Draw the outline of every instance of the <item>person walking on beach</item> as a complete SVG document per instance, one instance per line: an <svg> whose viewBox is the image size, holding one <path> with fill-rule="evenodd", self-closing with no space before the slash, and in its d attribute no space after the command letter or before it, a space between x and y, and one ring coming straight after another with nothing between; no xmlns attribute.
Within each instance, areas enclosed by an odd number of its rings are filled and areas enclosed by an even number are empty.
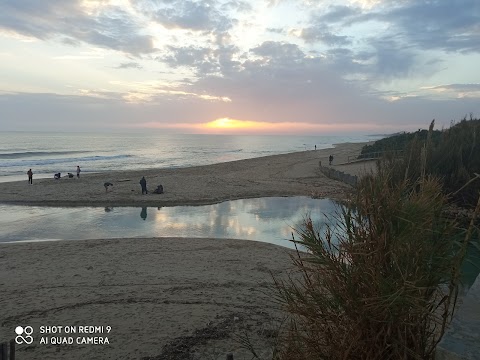
<svg viewBox="0 0 480 360"><path fill-rule="evenodd" d="M333 155L330 155L329 158L329 165L332 165L333 159Z"/></svg>
<svg viewBox="0 0 480 360"><path fill-rule="evenodd" d="M33 174L32 169L29 169L28 173L27 171L28 178L28 182L29 184L33 184Z"/></svg>
<svg viewBox="0 0 480 360"><path fill-rule="evenodd" d="M140 183L142 190L142 195L144 194L148 194L147 187L147 185L145 177L143 176L140 181L139 183Z"/></svg>
<svg viewBox="0 0 480 360"><path fill-rule="evenodd" d="M76 169L77 174L77 178L81 177L80 176L80 174L81 170L79 166L77 166L77 171Z"/></svg>
<svg viewBox="0 0 480 360"><path fill-rule="evenodd" d="M315 151L317 148L316 143L315 145Z"/></svg>

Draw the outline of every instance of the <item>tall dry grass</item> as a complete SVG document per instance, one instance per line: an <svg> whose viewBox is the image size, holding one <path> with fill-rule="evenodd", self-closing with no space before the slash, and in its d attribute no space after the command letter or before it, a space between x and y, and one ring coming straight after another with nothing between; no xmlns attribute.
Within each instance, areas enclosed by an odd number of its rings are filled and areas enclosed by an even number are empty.
<svg viewBox="0 0 480 360"><path fill-rule="evenodd" d="M297 231L296 243L307 249L307 253L299 252L292 259L298 271L287 280L275 279L278 299L291 316L291 323L282 340L276 359L285 360L338 359L433 359L435 349L454 313L460 280L460 269L476 225L476 219L480 213L479 182L473 182L480 177L474 172L479 166L477 131L480 120L464 121L439 135L433 131L433 120L424 139L414 136L408 143L403 160L388 155L379 164L376 175L367 176L361 180L350 202L342 207L333 224L322 229L316 229L311 219L306 219L303 227ZM476 206L467 229L461 229L455 221L444 217L445 206L453 199L458 200L460 194L462 200Z"/></svg>
<svg viewBox="0 0 480 360"><path fill-rule="evenodd" d="M386 151L386 159L379 164L392 172L391 181L403 180L406 176L410 181L416 181L425 174L432 174L440 179L445 194L454 194L450 200L463 207L474 207L476 203L480 189L480 181L472 181L480 172L480 119L476 119L471 115L469 121L465 118L457 123L452 123L450 128L439 131L433 131L434 120L430 125L429 130L420 130L414 133L402 134L382 139L369 146L365 146L362 152L371 151ZM400 161L392 156L393 150L403 150L405 157L404 161ZM429 159L425 162L421 159ZM463 186L468 182L469 186Z"/></svg>
<svg viewBox="0 0 480 360"><path fill-rule="evenodd" d="M426 177L414 183L402 181L393 187L389 172L385 171L376 176L364 178L350 206L343 206L335 227L331 226L319 231L308 218L295 241L308 250L308 255L299 252L293 261L299 273L286 281L275 280L279 299L291 316L291 324L277 358L286 360L339 359L432 359L436 346L453 314L458 286L458 271L462 258L453 235L458 232L454 222L442 217L442 209L447 201L438 179Z"/></svg>

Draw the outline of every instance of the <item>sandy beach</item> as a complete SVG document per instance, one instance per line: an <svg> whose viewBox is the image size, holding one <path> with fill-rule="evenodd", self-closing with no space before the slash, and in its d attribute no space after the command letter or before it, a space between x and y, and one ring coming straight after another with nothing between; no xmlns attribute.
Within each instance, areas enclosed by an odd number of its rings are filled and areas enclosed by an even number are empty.
<svg viewBox="0 0 480 360"><path fill-rule="evenodd" d="M337 145L335 149L300 152L249 159L204 166L184 168L88 174L77 178L47 179L33 179L33 185L28 185L26 176L24 181L0 183L0 203L6 203L32 205L73 206L162 206L210 204L227 200L274 196L306 196L325 197L337 199L343 197L346 191L350 189L348 185L326 178L319 170L319 160L324 165L328 165L328 155L334 154L334 168L356 175L369 170L372 166L371 162L365 162L340 165L347 162L348 157L358 155L364 143L347 143ZM147 181L148 195L142 195L139 182L143 175ZM152 192L160 183L164 186L164 194L158 195ZM104 182L110 182L114 185L106 192L104 186Z"/></svg>
<svg viewBox="0 0 480 360"><path fill-rule="evenodd" d="M17 346L18 359L224 359L227 353L235 353L235 359L249 359L248 351L241 346L241 339L246 333L261 356L266 356L271 352L272 335L282 318L272 298L268 296L268 288L272 283L271 272L278 276L284 275L290 269L289 250L273 245L250 241L234 240L162 238L155 239L92 240L11 244L0 246L0 302L1 316L0 339L14 339L16 325L34 327L34 344ZM109 345L39 345L40 337L71 336L75 338L81 334L39 334L40 326L60 326L111 326L111 333L87 335L108 337Z"/></svg>
<svg viewBox="0 0 480 360"><path fill-rule="evenodd" d="M271 272L280 278L291 271L290 250L270 244L243 240L166 238L146 239L127 239L42 242L0 244L0 306L1 310L0 339L4 341L15 338L14 330L18 325L34 327L34 343L17 347L18 359L224 359L227 353L233 353L235 360L253 358L241 343L248 337L261 359L269 359L274 341L273 335L284 318L268 289L272 284ZM306 195L319 197L342 198L352 187L326 177L319 170L319 161L328 165L328 155L334 154L334 167L351 174L360 174L371 169L372 163L340 164L359 152L363 144L342 144L333 149L300 152L183 169L155 170L82 175L80 179L41 179L28 186L27 181L0 184L0 202L31 205L74 206L150 206L210 204L225 200L257 197ZM111 332L83 336L109 337L109 345L39 344L42 337L72 337L75 342L79 334L40 334L40 326L89 326L111 326ZM146 176L150 192L158 183L164 186L165 194L142 195L139 183L141 176ZM108 180L115 185L106 193L102 184Z"/></svg>

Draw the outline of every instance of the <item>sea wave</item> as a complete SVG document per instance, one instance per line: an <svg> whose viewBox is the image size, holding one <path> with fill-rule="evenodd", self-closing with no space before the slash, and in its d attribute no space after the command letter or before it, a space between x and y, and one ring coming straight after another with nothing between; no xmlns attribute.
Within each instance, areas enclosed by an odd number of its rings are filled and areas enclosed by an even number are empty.
<svg viewBox="0 0 480 360"><path fill-rule="evenodd" d="M0 161L0 167L27 167L48 165L53 164L70 163L74 163L83 164L87 162L105 161L122 159L131 157L134 155L115 155L111 156L97 156L77 157L57 158L37 159L15 160L11 160Z"/></svg>
<svg viewBox="0 0 480 360"><path fill-rule="evenodd" d="M50 151L52 152L44 151L45 152L39 151L26 151L24 152L2 153L0 153L0 159L15 159L31 157L36 156L51 156L66 155L82 153L88 153L91 151Z"/></svg>

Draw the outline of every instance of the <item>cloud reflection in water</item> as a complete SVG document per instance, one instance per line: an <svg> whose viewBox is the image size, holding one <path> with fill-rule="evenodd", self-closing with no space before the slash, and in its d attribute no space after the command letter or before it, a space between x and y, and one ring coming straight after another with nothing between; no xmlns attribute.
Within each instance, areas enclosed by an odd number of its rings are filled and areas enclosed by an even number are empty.
<svg viewBox="0 0 480 360"><path fill-rule="evenodd" d="M272 197L229 201L213 205L139 208L126 207L104 208L62 208L40 207L0 206L0 241L13 241L56 238L68 240L79 239L130 237L159 237L163 236L182 237L206 237L247 239L273 243L284 246L292 246L289 242L293 228L298 228L307 215L311 216L316 224L321 225L326 221L325 215L332 215L336 208L334 203L327 199L312 199L308 197Z"/></svg>

